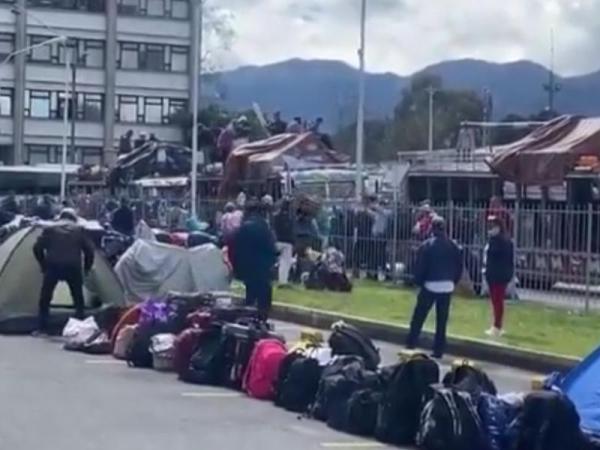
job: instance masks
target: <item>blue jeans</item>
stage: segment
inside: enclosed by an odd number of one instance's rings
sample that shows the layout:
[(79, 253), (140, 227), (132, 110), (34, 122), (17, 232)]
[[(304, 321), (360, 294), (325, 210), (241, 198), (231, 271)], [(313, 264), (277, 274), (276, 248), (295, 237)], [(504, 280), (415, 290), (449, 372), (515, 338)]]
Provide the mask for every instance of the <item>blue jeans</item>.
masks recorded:
[(437, 357), (441, 357), (445, 351), (446, 345), (446, 333), (450, 307), (451, 293), (440, 294), (431, 292), (422, 287), (417, 297), (417, 301), (411, 321), (409, 334), (407, 340), (407, 348), (415, 348), (418, 344), (423, 325), (434, 303), (436, 307), (436, 329), (433, 350), (433, 354)]

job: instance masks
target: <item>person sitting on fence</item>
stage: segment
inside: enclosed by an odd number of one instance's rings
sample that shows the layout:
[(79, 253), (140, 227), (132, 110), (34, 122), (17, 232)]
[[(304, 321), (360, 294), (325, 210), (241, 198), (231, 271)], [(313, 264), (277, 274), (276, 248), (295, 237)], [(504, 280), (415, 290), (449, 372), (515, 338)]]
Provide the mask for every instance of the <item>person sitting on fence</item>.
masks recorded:
[(504, 227), (504, 222), (499, 218), (491, 215), (488, 219), (488, 232), (489, 238), (488, 243), (485, 248), (485, 277), (488, 284), (493, 313), (493, 326), (486, 331), (487, 336), (498, 337), (503, 334), (504, 303), (506, 295), (507, 287), (514, 277), (514, 246)]

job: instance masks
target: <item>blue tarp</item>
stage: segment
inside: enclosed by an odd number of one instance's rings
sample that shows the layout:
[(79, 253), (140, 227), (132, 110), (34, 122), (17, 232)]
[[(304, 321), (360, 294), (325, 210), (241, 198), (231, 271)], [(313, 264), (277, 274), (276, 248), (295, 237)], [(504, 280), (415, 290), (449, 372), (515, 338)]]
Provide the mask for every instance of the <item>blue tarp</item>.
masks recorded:
[(567, 375), (563, 381), (561, 388), (567, 395), (575, 405), (581, 418), (581, 426), (585, 432), (595, 435), (600, 436), (600, 347), (599, 347)]

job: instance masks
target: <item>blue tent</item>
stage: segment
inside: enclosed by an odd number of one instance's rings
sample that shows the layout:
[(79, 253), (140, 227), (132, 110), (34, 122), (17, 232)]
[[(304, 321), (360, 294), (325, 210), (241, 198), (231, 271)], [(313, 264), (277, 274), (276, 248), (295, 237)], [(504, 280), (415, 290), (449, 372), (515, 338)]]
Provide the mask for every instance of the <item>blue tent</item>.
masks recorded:
[(565, 377), (560, 387), (567, 395), (575, 405), (581, 418), (581, 426), (585, 432), (600, 436), (600, 347), (587, 357)]

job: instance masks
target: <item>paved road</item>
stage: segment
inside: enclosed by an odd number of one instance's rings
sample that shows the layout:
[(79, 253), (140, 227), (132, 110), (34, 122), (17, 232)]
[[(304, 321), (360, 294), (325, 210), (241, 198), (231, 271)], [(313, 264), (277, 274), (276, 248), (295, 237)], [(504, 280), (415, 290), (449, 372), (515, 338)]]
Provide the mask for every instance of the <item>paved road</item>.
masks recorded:
[[(188, 450), (192, 448), (234, 450), (307, 450), (329, 448), (388, 448), (380, 444), (332, 431), (323, 424), (310, 420), (298, 419), (296, 415), (280, 410), (269, 403), (252, 400), (234, 392), (213, 388), (187, 385), (177, 381), (174, 375), (129, 368), (123, 363), (108, 357), (97, 357), (63, 351), (56, 341), (23, 337), (0, 337), (0, 448), (15, 450)], [(485, 365), (503, 392), (528, 389), (531, 374), (497, 366)], [(398, 348), (380, 343), (385, 362), (395, 362)], [(287, 324), (277, 324), (280, 331), (293, 340), (298, 334), (298, 327)]]

